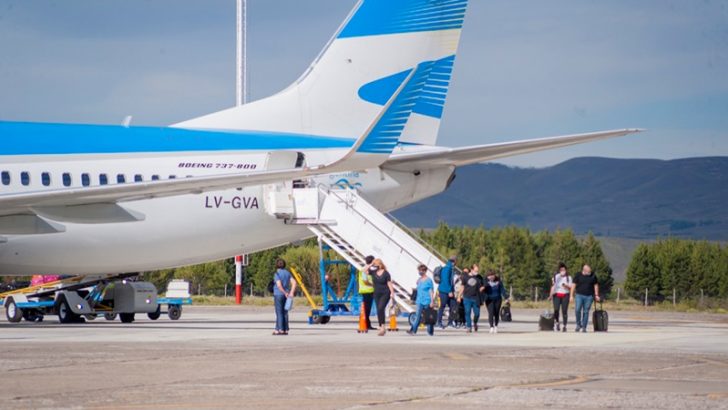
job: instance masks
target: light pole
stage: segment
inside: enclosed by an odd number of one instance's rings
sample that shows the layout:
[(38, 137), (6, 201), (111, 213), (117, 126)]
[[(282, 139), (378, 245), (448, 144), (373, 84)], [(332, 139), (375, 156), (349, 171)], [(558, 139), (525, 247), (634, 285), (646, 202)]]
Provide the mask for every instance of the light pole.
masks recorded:
[(241, 106), (247, 102), (247, 15), (247, 0), (237, 0), (237, 31), (236, 54), (236, 105)]
[[(247, 102), (246, 92), (247, 78), (247, 0), (237, 0), (236, 26), (237, 28), (236, 51), (236, 106), (241, 106)], [(243, 266), (247, 264), (243, 255), (236, 255), (235, 260), (236, 271), (235, 280), (235, 292), (236, 304), (241, 304), (242, 300), (242, 284)]]

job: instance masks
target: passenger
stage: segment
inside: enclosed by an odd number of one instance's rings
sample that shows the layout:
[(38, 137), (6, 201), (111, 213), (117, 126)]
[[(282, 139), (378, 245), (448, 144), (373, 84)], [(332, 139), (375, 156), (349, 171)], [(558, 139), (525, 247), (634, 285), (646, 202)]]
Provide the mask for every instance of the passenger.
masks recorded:
[(488, 272), (486, 286), (486, 304), (488, 312), (490, 328), (490, 333), (498, 333), (498, 327), (499, 323), (501, 306), (504, 299), (508, 302), (508, 299), (505, 286), (498, 276), (492, 270)]
[(370, 318), (372, 307), (374, 290), (369, 270), (375, 257), (370, 255), (365, 258), (366, 265), (359, 273), (359, 278), (358, 282), (359, 288), (359, 292), (362, 297), (362, 301), (364, 308), (367, 328), (370, 330), (374, 330), (371, 324)]
[(453, 273), (453, 286), (455, 303), (453, 301), (454, 308), (452, 312), (452, 323), (455, 328), (462, 328), (466, 326), (465, 315), (465, 309), (462, 298), (464, 288), (463, 286), (464, 278), (468, 277), (470, 269), (465, 267), (460, 275)]
[(385, 322), (386, 324), (386, 308), (390, 300), (394, 294), (394, 289), (391, 277), (384, 264), (381, 259), (377, 258), (373, 262), (370, 268), (370, 272), (374, 289), (373, 295), (377, 310), (379, 330), (377, 334), (383, 337), (386, 333)]
[(276, 317), (276, 328), (272, 335), (287, 335), (289, 330), (288, 312), (285, 307), (287, 298), (293, 298), (296, 288), (296, 282), (291, 273), (286, 269), (286, 262), (282, 259), (277, 259), (276, 264), (276, 272), (274, 275), (274, 287), (273, 292)]
[[(417, 284), (417, 292), (416, 305), (417, 309), (414, 323), (412, 324), (411, 329), (407, 331), (408, 334), (415, 335), (422, 319), (422, 315), (425, 309), (430, 308), (434, 308), (435, 293), (433, 281), (427, 275), (427, 267), (424, 265), (419, 265), (418, 269), (419, 277)], [(434, 333), (434, 324), (426, 324), (427, 334), (433, 337)]]
[(577, 274), (573, 280), (573, 286), (571, 291), (572, 301), (576, 294), (575, 312), (577, 324), (576, 331), (586, 333), (588, 324), (589, 314), (593, 300), (600, 301), (599, 290), (599, 285), (596, 276), (592, 273), (589, 265), (584, 265), (581, 274)]
[(467, 329), (467, 333), (476, 332), (478, 331), (478, 322), (480, 315), (480, 307), (481, 295), (485, 290), (483, 279), (479, 273), (479, 269), (477, 265), (473, 265), (472, 269), (464, 269), (462, 277), (463, 289), (462, 296), (459, 301), (464, 304), (465, 325)]
[[(549, 300), (553, 300), (555, 325), (555, 330), (567, 332), (568, 310), (571, 292), (573, 285), (572, 278), (568, 275), (566, 266), (563, 262), (559, 264), (559, 269), (552, 279), (552, 285), (549, 296)], [(561, 309), (563, 320), (563, 327), (562, 329), (559, 320), (559, 312)]]
[(440, 282), (438, 286), (440, 305), (438, 312), (438, 326), (443, 329), (445, 328), (442, 322), (443, 314), (446, 307), (449, 309), (448, 322), (448, 326), (453, 326), (453, 306), (455, 301), (453, 285), (454, 281), (453, 275), (453, 271), (456, 264), (456, 257), (452, 256), (441, 270)]

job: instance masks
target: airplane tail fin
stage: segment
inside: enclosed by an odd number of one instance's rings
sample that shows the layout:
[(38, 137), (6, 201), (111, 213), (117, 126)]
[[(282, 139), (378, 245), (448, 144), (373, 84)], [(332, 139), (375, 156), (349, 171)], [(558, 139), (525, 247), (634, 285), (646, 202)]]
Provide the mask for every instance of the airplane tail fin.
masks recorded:
[(172, 127), (215, 130), (256, 130), (336, 137), (350, 137), (363, 134), (414, 67), (427, 63), (431, 68), (424, 87), (399, 139), (403, 143), (434, 145), (437, 135), (449, 85), (468, 0), (361, 0), (320, 55), (300, 78), (286, 89), (272, 96), (247, 104), (175, 124)]

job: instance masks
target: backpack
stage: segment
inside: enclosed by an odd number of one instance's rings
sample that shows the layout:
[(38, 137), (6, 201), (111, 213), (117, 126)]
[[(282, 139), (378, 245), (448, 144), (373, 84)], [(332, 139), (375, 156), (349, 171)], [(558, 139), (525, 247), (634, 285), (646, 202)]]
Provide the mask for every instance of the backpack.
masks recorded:
[(271, 280), (268, 285), (267, 288), (267, 289), (269, 293), (273, 293), (274, 291), (275, 284), (274, 280)]
[(439, 284), (441, 280), (441, 276), (442, 266), (437, 266), (434, 270), (433, 272), (433, 276), (435, 283)]

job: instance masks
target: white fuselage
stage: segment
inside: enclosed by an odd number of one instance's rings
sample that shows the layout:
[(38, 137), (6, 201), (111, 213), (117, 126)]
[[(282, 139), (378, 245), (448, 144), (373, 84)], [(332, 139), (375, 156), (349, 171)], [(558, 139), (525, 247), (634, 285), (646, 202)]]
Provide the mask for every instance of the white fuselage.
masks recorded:
[[(143, 220), (134, 222), (82, 224), (64, 222), (65, 233), (0, 236), (0, 275), (120, 273), (150, 270), (186, 265), (221, 259), (242, 253), (249, 253), (304, 239), (312, 235), (305, 226), (289, 225), (266, 212), (263, 186), (125, 202), (121, 206), (143, 216)], [(0, 185), (4, 192), (26, 192), (65, 188), (63, 174), (69, 174), (72, 187), (81, 187), (87, 174), (90, 185), (99, 185), (103, 174), (109, 184), (116, 184), (121, 174), (125, 183), (133, 183), (137, 176), (148, 182), (157, 176), (161, 179), (214, 175), (265, 169), (268, 151), (228, 152), (169, 153), (158, 155), (85, 155), (6, 158), (0, 166), (11, 175), (10, 185)], [(422, 171), (418, 174), (377, 169), (361, 172), (319, 176), (314, 183), (328, 185), (347, 184), (358, 189), (373, 204), (383, 212), (395, 209), (443, 191), (453, 171), (451, 166)], [(305, 150), (307, 163), (319, 163), (342, 154), (343, 150)], [(22, 185), (21, 175), (25, 171), (29, 177), (28, 185)]]

